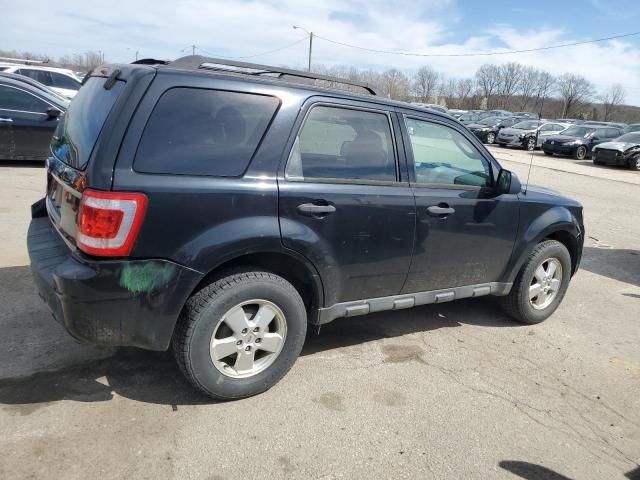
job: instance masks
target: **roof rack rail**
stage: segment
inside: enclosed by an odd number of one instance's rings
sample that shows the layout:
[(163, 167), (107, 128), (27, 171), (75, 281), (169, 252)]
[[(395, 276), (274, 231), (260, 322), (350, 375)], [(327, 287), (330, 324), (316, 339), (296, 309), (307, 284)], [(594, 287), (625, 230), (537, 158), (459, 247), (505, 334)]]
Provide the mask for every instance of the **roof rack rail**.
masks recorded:
[[(325, 86), (331, 88), (340, 88), (335, 85), (344, 85), (361, 89), (371, 95), (379, 95), (374, 88), (369, 83), (353, 81), (348, 79), (317, 74), (309, 72), (265, 65), (249, 63), (196, 55), (192, 55), (179, 58), (167, 64), (168, 67), (173, 68), (192, 70), (204, 69), (209, 70), (225, 71), (235, 73), (257, 76), (267, 75), (277, 79), (318, 86)], [(330, 85), (317, 85), (316, 81), (325, 82)]]
[(42, 64), (49, 63), (49, 59), (42, 60), (26, 59), (18, 58), (4, 57), (0, 57), (0, 61), (5, 62), (9, 62), (28, 65), (35, 64)]

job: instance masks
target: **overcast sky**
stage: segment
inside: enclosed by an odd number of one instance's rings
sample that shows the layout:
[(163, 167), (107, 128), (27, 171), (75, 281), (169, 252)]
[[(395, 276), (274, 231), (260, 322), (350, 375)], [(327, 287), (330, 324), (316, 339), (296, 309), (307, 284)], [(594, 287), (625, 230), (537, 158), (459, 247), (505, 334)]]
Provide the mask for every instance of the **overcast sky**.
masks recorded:
[[(246, 61), (304, 67), (308, 45), (303, 31), (293, 29), (291, 25), (299, 25), (329, 39), (376, 49), (432, 53), (468, 53), (532, 48), (640, 31), (640, 0), (491, 1), (417, 0), (282, 0), (254, 1), (174, 0), (170, 2), (139, 0), (92, 2), (85, 0), (0, 0), (4, 20), (0, 33), (0, 48), (26, 50), (55, 57), (92, 50), (102, 50), (108, 61), (132, 61), (137, 50), (140, 57), (175, 58), (191, 52), (190, 45), (195, 44), (197, 53), (231, 57), (249, 57)], [(545, 69), (556, 75), (569, 71), (586, 76), (601, 92), (617, 82), (627, 87), (627, 103), (640, 105), (640, 36), (600, 43), (547, 51), (490, 57), (424, 58), (372, 53), (333, 44), (319, 38), (314, 42), (313, 61), (328, 65), (344, 64), (381, 70), (395, 67), (410, 73), (422, 65), (430, 65), (450, 76), (471, 76), (482, 63), (515, 61)], [(260, 54), (298, 41), (302, 42), (274, 53)]]

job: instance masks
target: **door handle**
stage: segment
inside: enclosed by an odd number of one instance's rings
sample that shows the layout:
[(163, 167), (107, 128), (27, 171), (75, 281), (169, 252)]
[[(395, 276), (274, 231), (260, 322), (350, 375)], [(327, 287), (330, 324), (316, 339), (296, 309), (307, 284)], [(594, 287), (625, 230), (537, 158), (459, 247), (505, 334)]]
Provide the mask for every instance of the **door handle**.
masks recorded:
[(437, 205), (427, 207), (427, 211), (429, 215), (434, 216), (444, 217), (451, 214), (455, 213), (455, 209), (445, 204)]
[(0, 122), (13, 122), (13, 119), (12, 118), (0, 117)]
[(297, 207), (298, 212), (304, 215), (311, 216), (320, 216), (330, 214), (335, 212), (336, 210), (335, 206), (331, 205), (318, 205), (310, 203), (305, 203), (307, 204), (302, 204)]

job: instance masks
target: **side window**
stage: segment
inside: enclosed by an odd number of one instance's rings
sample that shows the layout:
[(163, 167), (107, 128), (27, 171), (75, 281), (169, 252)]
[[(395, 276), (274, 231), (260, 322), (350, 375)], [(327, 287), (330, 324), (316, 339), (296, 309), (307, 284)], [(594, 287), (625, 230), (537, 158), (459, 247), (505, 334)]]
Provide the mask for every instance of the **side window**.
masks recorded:
[(480, 153), (470, 141), (457, 131), (444, 125), (429, 122), (412, 118), (404, 118), (409, 135), (414, 159), (415, 177), (418, 184), (464, 185), (482, 187), (491, 185), (491, 171), (489, 163)]
[(140, 142), (134, 163), (134, 169), (139, 172), (215, 176), (239, 176), (245, 171), (279, 105), (279, 100), (275, 97), (245, 93), (189, 88), (173, 88), (164, 93), (156, 105), (147, 123)]
[(601, 139), (606, 138), (607, 132), (606, 134), (606, 129), (599, 129), (595, 130), (592, 136), (592, 138), (597, 138)]
[(44, 113), (50, 105), (29, 93), (19, 89), (3, 85), (0, 85), (0, 109), (13, 110), (29, 112)]
[(548, 124), (541, 126), (539, 132), (553, 131), (557, 130), (557, 126), (554, 124)]
[(605, 131), (605, 138), (616, 138), (622, 134), (616, 129), (608, 129), (606, 130)]
[(311, 109), (297, 137), (287, 165), (287, 178), (292, 179), (314, 178), (319, 179), (396, 181), (396, 163), (389, 117), (384, 113), (330, 106), (316, 106)]
[(56, 72), (50, 72), (53, 82), (53, 86), (55, 87), (74, 90), (78, 90), (81, 86), (80, 83), (71, 78), (66, 75)]
[(51, 77), (50, 72), (45, 71), (41, 70), (25, 69), (20, 69), (20, 73), (33, 79), (47, 86), (52, 86), (52, 81)]

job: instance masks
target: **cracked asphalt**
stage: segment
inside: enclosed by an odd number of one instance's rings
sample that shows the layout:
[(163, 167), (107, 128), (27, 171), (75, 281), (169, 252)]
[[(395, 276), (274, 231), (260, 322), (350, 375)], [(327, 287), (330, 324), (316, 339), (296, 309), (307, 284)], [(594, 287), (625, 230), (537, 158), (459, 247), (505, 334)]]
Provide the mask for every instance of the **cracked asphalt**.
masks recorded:
[[(538, 326), (522, 326), (507, 319), (488, 297), (340, 320), (322, 328), (321, 335), (309, 337), (300, 360), (276, 387), (259, 396), (237, 402), (213, 403), (195, 392), (182, 378), (170, 354), (124, 349), (103, 349), (75, 344), (54, 321), (36, 294), (28, 266), (25, 239), (30, 203), (43, 196), (45, 175), (40, 165), (0, 164), (0, 410), (0, 479), (172, 478), (181, 479), (311, 478), (318, 479), (396, 478), (509, 479), (640, 479), (640, 172), (592, 166), (589, 162), (544, 157), (536, 152), (530, 182), (554, 188), (584, 203), (587, 238), (582, 268), (574, 278), (563, 304), (552, 318)], [(523, 152), (494, 148), (495, 155), (525, 181), (530, 156)]]

